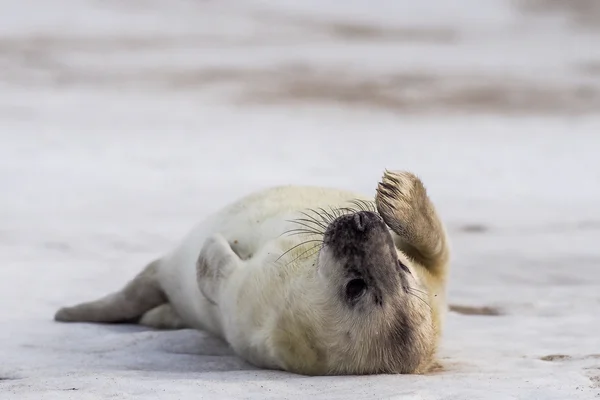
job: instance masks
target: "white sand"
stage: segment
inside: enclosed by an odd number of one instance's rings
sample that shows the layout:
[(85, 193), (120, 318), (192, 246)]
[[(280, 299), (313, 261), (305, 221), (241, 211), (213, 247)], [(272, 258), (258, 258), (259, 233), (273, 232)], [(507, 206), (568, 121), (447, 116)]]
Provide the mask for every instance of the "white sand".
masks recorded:
[[(505, 75), (569, 86), (599, 78), (576, 72), (575, 65), (600, 59), (599, 33), (577, 33), (560, 17), (521, 16), (505, 2), (486, 0), (453, 2), (373, 1), (323, 1), (81, 1), (4, 0), (0, 16), (0, 399), (218, 399), (222, 398), (373, 399), (591, 399), (600, 397), (600, 160), (600, 116), (551, 111), (515, 116), (500, 110), (445, 112), (443, 107), (419, 113), (309, 101), (301, 105), (282, 100), (280, 106), (239, 103), (240, 81), (211, 85), (188, 71), (206, 68), (263, 68), (287, 62), (375, 76), (393, 71)], [(157, 332), (138, 327), (54, 323), (51, 318), (58, 307), (97, 297), (120, 287), (147, 262), (171, 248), (195, 222), (224, 203), (256, 189), (280, 183), (325, 184), (372, 192), (384, 168), (413, 170), (421, 175), (449, 228), (454, 250), (449, 296), (452, 304), (498, 308), (502, 316), (449, 314), (441, 354), (444, 370), (431, 376), (388, 376), (313, 378), (256, 369), (241, 361), (221, 342), (197, 331)], [(457, 31), (458, 39), (445, 43), (380, 38), (345, 40), (306, 24), (286, 22), (282, 14), (297, 18), (301, 11), (308, 21), (359, 19), (370, 25), (441, 27)], [(485, 232), (465, 232), (466, 225), (483, 225)]]

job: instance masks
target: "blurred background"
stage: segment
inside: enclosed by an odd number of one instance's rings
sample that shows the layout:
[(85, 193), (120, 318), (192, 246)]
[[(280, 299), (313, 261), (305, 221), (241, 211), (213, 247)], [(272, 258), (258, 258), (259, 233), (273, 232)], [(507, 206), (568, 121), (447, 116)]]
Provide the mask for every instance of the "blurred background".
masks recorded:
[[(258, 0), (22, 0), (0, 2), (0, 281), (0, 302), (23, 298), (19, 310), (2, 310), (4, 323), (24, 317), (48, 320), (56, 307), (113, 290), (151, 258), (169, 250), (200, 218), (242, 195), (267, 186), (287, 183), (329, 185), (373, 194), (383, 169), (408, 169), (421, 176), (448, 227), (454, 247), (454, 261), (449, 292), (453, 303), (473, 307), (464, 313), (510, 314), (510, 323), (486, 319), (480, 329), (491, 326), (498, 336), (478, 337), (479, 322), (458, 313), (450, 315), (447, 344), (452, 358), (492, 351), (487, 344), (504, 337), (507, 352), (528, 352), (527, 338), (540, 342), (539, 355), (593, 344), (582, 327), (594, 319), (588, 304), (599, 305), (598, 249), (600, 173), (600, 0), (462, 0), (458, 1)], [(561, 328), (544, 318), (581, 315)], [(512, 326), (528, 327), (513, 333)]]

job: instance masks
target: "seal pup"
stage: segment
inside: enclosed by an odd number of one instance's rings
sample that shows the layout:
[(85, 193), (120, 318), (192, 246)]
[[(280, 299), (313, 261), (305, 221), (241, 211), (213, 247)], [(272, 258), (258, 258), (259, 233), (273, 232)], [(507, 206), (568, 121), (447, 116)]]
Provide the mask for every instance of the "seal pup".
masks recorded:
[(238, 356), (260, 368), (283, 370), (306, 375), (330, 375), (396, 373), (425, 373), (433, 366), (446, 308), (445, 295), (449, 253), (446, 231), (420, 179), (407, 171), (385, 171), (374, 198), (343, 190), (304, 186), (275, 187), (251, 194), (225, 207), (196, 226), (175, 249), (151, 263), (120, 290), (94, 301), (60, 309), (55, 316), (56, 321), (117, 323), (134, 321), (146, 326), (163, 329), (193, 328), (209, 332), (225, 340)]

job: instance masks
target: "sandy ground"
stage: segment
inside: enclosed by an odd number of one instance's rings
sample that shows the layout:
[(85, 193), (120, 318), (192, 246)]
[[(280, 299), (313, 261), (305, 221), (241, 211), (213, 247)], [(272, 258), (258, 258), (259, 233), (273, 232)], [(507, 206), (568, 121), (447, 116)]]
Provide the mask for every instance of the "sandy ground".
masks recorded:
[[(0, 189), (0, 399), (292, 398), (365, 399), (591, 399), (600, 397), (600, 253), (598, 249), (600, 184), (600, 12), (594, 0), (464, 0), (460, 2), (360, 1), (234, 1), (114, 1), (27, 0), (3, 3), (0, 15)], [(235, 357), (225, 344), (198, 331), (159, 332), (130, 326), (62, 325), (51, 321), (57, 307), (101, 295), (122, 285), (148, 261), (170, 249), (194, 223), (219, 206), (253, 190), (285, 182), (331, 185), (372, 193), (383, 169), (411, 169), (422, 177), (447, 224), (454, 251), (449, 295), (452, 306), (440, 356), (444, 368), (431, 375), (312, 378), (256, 369)]]

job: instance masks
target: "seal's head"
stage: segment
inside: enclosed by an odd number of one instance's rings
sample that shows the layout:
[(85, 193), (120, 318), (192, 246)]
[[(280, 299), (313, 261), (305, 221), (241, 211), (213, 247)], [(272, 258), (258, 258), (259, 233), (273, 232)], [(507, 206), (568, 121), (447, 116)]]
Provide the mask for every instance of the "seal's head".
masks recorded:
[(370, 211), (358, 211), (339, 216), (329, 223), (323, 237), (323, 245), (318, 255), (317, 268), (317, 280), (324, 284), (327, 295), (323, 312), (327, 321), (326, 325), (319, 330), (326, 343), (324, 347), (330, 373), (351, 373), (356, 374), (379, 373), (412, 373), (421, 371), (428, 366), (434, 353), (435, 341), (431, 310), (428, 304), (427, 296), (406, 256), (396, 248), (390, 230), (378, 213)]

